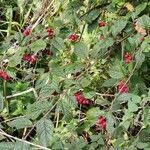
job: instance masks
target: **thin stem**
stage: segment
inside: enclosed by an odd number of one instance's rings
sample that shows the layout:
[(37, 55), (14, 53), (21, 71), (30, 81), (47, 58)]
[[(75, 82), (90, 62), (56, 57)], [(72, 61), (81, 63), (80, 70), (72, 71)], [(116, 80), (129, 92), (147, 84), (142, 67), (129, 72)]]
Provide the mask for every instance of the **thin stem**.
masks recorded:
[(51, 149), (38, 145), (25, 140), (15, 137), (6, 133), (1, 129), (0, 130), (0, 134), (15, 140), (18, 141), (28, 144), (41, 149), (46, 150), (51, 150)]
[(22, 92), (11, 95), (5, 97), (8, 99), (9, 99), (19, 96), (26, 94), (30, 92), (33, 92), (36, 99), (37, 97), (38, 99), (38, 96), (34, 88), (31, 88), (27, 90)]
[(4, 102), (7, 112), (8, 116), (9, 114), (9, 103), (7, 99), (7, 83), (4, 79), (3, 84), (3, 90)]

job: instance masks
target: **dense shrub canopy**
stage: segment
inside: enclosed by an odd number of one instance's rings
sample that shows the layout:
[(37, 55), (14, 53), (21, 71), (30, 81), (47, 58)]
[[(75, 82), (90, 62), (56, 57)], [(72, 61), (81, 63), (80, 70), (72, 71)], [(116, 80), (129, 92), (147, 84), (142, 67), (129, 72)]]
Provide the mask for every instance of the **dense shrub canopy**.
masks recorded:
[(46, 150), (53, 149), (61, 150), (65, 149), (106, 150), (123, 150), (127, 149), (132, 150), (150, 150), (150, 76), (150, 38), (149, 34), (150, 30), (150, 2), (147, 0), (64, 0), (6, 0), (0, 0), (0, 106), (0, 150), (29, 150), (35, 148)]

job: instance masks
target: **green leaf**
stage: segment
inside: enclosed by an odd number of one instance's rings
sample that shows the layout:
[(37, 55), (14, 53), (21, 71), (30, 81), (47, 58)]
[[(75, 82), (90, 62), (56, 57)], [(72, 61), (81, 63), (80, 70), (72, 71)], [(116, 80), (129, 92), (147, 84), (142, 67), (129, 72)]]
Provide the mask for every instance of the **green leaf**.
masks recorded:
[(142, 42), (141, 46), (141, 50), (144, 52), (150, 52), (150, 43), (149, 45), (150, 41), (148, 44), (148, 40), (150, 40), (150, 39), (146, 38), (144, 42)]
[(22, 58), (25, 50), (26, 50), (26, 47), (21, 47), (16, 51), (18, 52), (14, 52), (16, 53), (10, 58), (9, 65), (10, 67), (14, 67), (21, 63)]
[(91, 135), (90, 137), (93, 143), (94, 142), (98, 142), (98, 144), (103, 145), (104, 145), (104, 141), (102, 135), (100, 133), (97, 135)]
[(60, 51), (61, 51), (65, 50), (66, 46), (65, 47), (64, 40), (62, 38), (56, 37), (51, 40), (53, 41), (51, 41), (53, 46)]
[(8, 125), (11, 127), (15, 127), (17, 129), (26, 128), (27, 127), (31, 127), (32, 125), (32, 123), (29, 119), (25, 118), (19, 118), (17, 119), (16, 119), (12, 121), (8, 122)]
[(50, 79), (50, 77), (49, 73), (45, 73), (41, 74), (41, 75), (37, 81), (36, 80), (36, 85), (35, 89), (38, 90), (40, 89), (49, 83)]
[(138, 110), (138, 106), (134, 103), (131, 101), (129, 101), (128, 104), (128, 110), (131, 112), (136, 112)]
[(62, 112), (64, 116), (64, 118), (67, 122), (71, 120), (73, 116), (73, 110), (75, 107), (75, 103), (74, 105), (73, 98), (72, 100), (70, 96), (70, 98), (66, 97), (64, 97), (58, 104), (58, 110), (62, 111)]
[(123, 102), (127, 102), (131, 100), (132, 94), (128, 93), (124, 93), (120, 95), (119, 95), (116, 100), (117, 101), (120, 103)]
[(10, 142), (0, 142), (0, 150), (13, 150), (14, 148), (14, 143)]
[[(95, 121), (99, 118), (97, 117), (102, 113), (98, 107), (94, 107), (96, 108), (92, 108), (87, 111), (86, 115), (88, 120), (93, 121)], [(92, 122), (94, 123), (96, 122)]]
[(110, 76), (111, 77), (117, 79), (121, 79), (125, 76), (120, 65), (115, 65), (117, 66), (112, 66), (109, 70), (108, 72)]
[(40, 39), (36, 41), (29, 45), (29, 46), (33, 52), (37, 53), (37, 52), (46, 48), (46, 44), (44, 40)]
[(111, 87), (115, 85), (117, 81), (117, 79), (111, 78), (112, 79), (105, 80), (105, 81), (102, 86), (105, 87)]
[(140, 103), (141, 101), (141, 97), (137, 95), (133, 95), (132, 93), (132, 102), (135, 103)]
[(30, 145), (23, 142), (21, 142), (17, 141), (16, 143), (15, 141), (15, 145), (14, 150), (31, 150)]
[(145, 55), (143, 53), (139, 52), (135, 55), (136, 62), (138, 63), (138, 67), (140, 67), (144, 61), (145, 59)]
[(112, 27), (111, 28), (112, 34), (114, 37), (122, 31), (125, 27), (127, 23), (127, 20), (126, 19), (122, 19), (117, 21), (116, 21)]
[(74, 47), (74, 52), (79, 58), (83, 58), (84, 59), (88, 57), (88, 49), (86, 44), (81, 42), (79, 42), (75, 44)]
[(122, 125), (126, 128), (124, 129), (128, 129), (130, 124), (130, 122), (133, 118), (133, 113), (127, 109), (125, 109), (125, 112), (123, 113), (125, 113), (122, 119), (122, 122), (119, 124)]
[(37, 136), (43, 146), (47, 147), (51, 145), (52, 140), (53, 136), (54, 126), (52, 121), (45, 118), (44, 118), (39, 121), (38, 122), (36, 126), (37, 130), (36, 129), (37, 133)]
[(37, 118), (42, 112), (46, 111), (51, 108), (52, 105), (51, 102), (45, 101), (38, 101), (28, 106), (26, 113), (26, 117), (31, 118), (33, 120)]
[(84, 77), (83, 79), (82, 77), (81, 83), (82, 87), (86, 87), (90, 85), (91, 81), (88, 77)]
[(114, 126), (115, 122), (115, 118), (114, 117), (111, 113), (107, 113), (106, 118), (107, 123), (106, 126), (108, 133), (113, 134), (115, 130)]
[(94, 9), (96, 10), (92, 10), (88, 15), (84, 15), (86, 16), (84, 17), (87, 22), (90, 23), (94, 20), (99, 16), (100, 12), (98, 9)]
[(148, 3), (142, 3), (136, 7), (134, 12), (132, 14), (132, 18), (133, 20), (146, 8), (147, 4)]
[(139, 136), (139, 140), (142, 142), (146, 143), (150, 143), (150, 128), (148, 128), (150, 127), (146, 128), (141, 131), (140, 130)]
[(42, 100), (49, 98), (52, 94), (54, 91), (55, 93), (55, 91), (58, 87), (56, 86), (58, 86), (55, 82), (51, 82), (53, 83), (46, 85), (41, 88), (39, 95), (39, 99)]
[(105, 53), (106, 52), (108, 51), (106, 50), (114, 44), (114, 42), (113, 38), (108, 38), (103, 41), (99, 41), (94, 45), (91, 55), (92, 58), (97, 58), (98, 56), (98, 58), (103, 56)]
[(150, 17), (147, 15), (143, 15), (142, 17), (138, 18), (138, 21), (141, 26), (147, 29), (149, 29), (150, 27), (149, 21), (150, 23)]

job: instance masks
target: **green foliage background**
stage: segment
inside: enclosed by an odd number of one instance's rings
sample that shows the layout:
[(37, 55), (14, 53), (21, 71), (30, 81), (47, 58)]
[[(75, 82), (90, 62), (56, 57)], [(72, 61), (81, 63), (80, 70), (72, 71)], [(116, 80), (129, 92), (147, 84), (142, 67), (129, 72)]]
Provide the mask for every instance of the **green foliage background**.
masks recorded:
[[(0, 0), (0, 64), (1, 70), (6, 70), (12, 80), (7, 82), (0, 79), (0, 150), (29, 150), (34, 148), (63, 150), (64, 149), (102, 150), (106, 149), (111, 150), (115, 149), (123, 150), (127, 149), (132, 150), (150, 150), (150, 94), (150, 38), (149, 34), (150, 24), (150, 2), (146, 0), (48, 0), (41, 1), (37, 0)], [(79, 90), (83, 91), (85, 97), (90, 99), (91, 103), (90, 107), (78, 106), (73, 94)], [(39, 56), (38, 62), (34, 65), (27, 64), (22, 59), (25, 52), (31, 52)], [(129, 93), (122, 94), (117, 92), (117, 85), (120, 80), (125, 80), (129, 88)], [(96, 126), (99, 115), (103, 115), (106, 119), (107, 126), (105, 131)], [(127, 52), (131, 53), (134, 57), (133, 61), (129, 64), (125, 64), (123, 56)], [(79, 34), (79, 41), (73, 43), (68, 40), (68, 36), (73, 33)], [(22, 33), (24, 29), (29, 26), (33, 29), (32, 33), (25, 38)], [(44, 48), (53, 52), (53, 56), (42, 57), (41, 52)], [(52, 39), (47, 38), (47, 27), (54, 29), (55, 35)], [(107, 22), (106, 26), (101, 28), (97, 25), (100, 20)], [(139, 39), (144, 36), (139, 33), (142, 29), (146, 32), (144, 42)], [(137, 21), (139, 25), (139, 30), (135, 29)], [(100, 34), (104, 36), (104, 40), (99, 39)], [(12, 96), (19, 93), (23, 93), (18, 96)], [(7, 59), (8, 63), (4, 64)]]

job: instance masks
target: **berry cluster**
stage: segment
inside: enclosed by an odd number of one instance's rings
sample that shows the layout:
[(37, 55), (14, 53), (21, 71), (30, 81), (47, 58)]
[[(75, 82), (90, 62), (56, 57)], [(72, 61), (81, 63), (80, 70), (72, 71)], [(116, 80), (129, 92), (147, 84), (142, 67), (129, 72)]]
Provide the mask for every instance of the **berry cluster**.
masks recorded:
[(121, 93), (128, 93), (129, 91), (129, 87), (125, 84), (125, 80), (124, 82), (123, 80), (119, 82), (118, 87), (118, 91)]
[(90, 103), (90, 101), (83, 96), (82, 92), (79, 91), (74, 94), (74, 95), (78, 103), (78, 104), (83, 105), (89, 105)]
[(102, 129), (106, 129), (106, 118), (102, 116), (99, 116), (98, 119), (97, 123)]
[(133, 57), (131, 53), (130, 55), (127, 51), (127, 53), (125, 53), (124, 58), (125, 63), (128, 64), (132, 62), (133, 61)]
[(29, 35), (30, 35), (31, 31), (31, 29), (30, 28), (26, 28), (23, 33), (23, 34), (25, 37)]
[(55, 34), (53, 29), (52, 28), (48, 28), (50, 29), (47, 29), (49, 39), (50, 37), (51, 39), (54, 35)]
[(107, 23), (103, 21), (101, 21), (97, 24), (99, 24), (99, 27), (103, 27), (107, 25)]
[(30, 55), (32, 54), (24, 54), (23, 56), (23, 60), (29, 63), (34, 65), (34, 63), (35, 65), (38, 59), (37, 55), (36, 54)]
[(72, 42), (76, 42), (78, 40), (79, 36), (75, 33), (73, 34), (72, 34), (67, 38)]
[(0, 76), (2, 79), (7, 81), (11, 79), (10, 78), (8, 74), (7, 73), (7, 72), (0, 70)]

